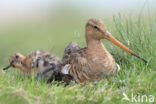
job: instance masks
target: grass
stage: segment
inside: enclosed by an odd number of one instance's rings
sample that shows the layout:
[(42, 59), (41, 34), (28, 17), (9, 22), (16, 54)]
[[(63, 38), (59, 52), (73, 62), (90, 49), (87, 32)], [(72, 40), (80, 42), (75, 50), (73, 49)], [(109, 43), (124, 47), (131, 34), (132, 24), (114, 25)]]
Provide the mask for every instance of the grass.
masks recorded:
[[(123, 15), (119, 14), (114, 16), (113, 17), (111, 24), (106, 24), (109, 30), (113, 35), (115, 37), (131, 49), (137, 53), (141, 56), (148, 60), (148, 63), (146, 64), (140, 60), (135, 57), (130, 55), (106, 40), (103, 41), (106, 47), (112, 54), (121, 67), (121, 71), (116, 75), (118, 76), (108, 79), (110, 80), (103, 79), (94, 85), (90, 83), (85, 86), (79, 84), (75, 85), (71, 83), (68, 87), (64, 87), (64, 84), (58, 84), (57, 82), (53, 82), (51, 85), (47, 85), (44, 81), (40, 80), (38, 84), (34, 81), (34, 76), (30, 77), (25, 76), (21, 74), (18, 70), (12, 69), (5, 71), (0, 70), (0, 104), (58, 104), (66, 104), (70, 103), (77, 104), (96, 104), (100, 103), (109, 104), (131, 104), (131, 102), (122, 99), (123, 97), (123, 93), (126, 93), (131, 99), (131, 94), (138, 95), (151, 95), (155, 96), (156, 101), (156, 69), (155, 65), (156, 61), (156, 43), (155, 39), (156, 35), (156, 13), (149, 16), (145, 16), (142, 12), (139, 16)], [(70, 42), (70, 40), (77, 42), (82, 46), (85, 46), (84, 35), (75, 35), (73, 37), (73, 32), (67, 31), (70, 29), (65, 28), (62, 33), (57, 31), (58, 30), (53, 27), (52, 31), (49, 25), (49, 28), (42, 26), (38, 28), (33, 27), (33, 32), (30, 28), (26, 29), (20, 26), (21, 28), (18, 27), (18, 32), (17, 29), (9, 29), (8, 35), (4, 36), (0, 39), (2, 51), (0, 56), (3, 57), (1, 61), (2, 65), (6, 65), (8, 59), (8, 55), (15, 51), (19, 51), (25, 53), (33, 49), (37, 49), (37, 48), (53, 50), (56, 55), (62, 56), (65, 45), (65, 43)], [(84, 34), (83, 29), (83, 24), (80, 23), (82, 28), (80, 28), (75, 32), (79, 31), (82, 34)], [(53, 30), (57, 33), (61, 36), (53, 35), (52, 39), (50, 38)], [(37, 34), (30, 37), (27, 37), (28, 32), (30, 34)], [(63, 33), (70, 34), (66, 36), (62, 36)], [(38, 45), (41, 41), (46, 44)], [(6, 34), (6, 32), (1, 31), (1, 34)], [(58, 40), (60, 36), (65, 37)], [(151, 103), (143, 101), (144, 104)], [(7, 38), (9, 42), (5, 44)], [(76, 26), (73, 26), (72, 29), (74, 30)], [(52, 47), (48, 45), (53, 43)], [(38, 35), (38, 39), (34, 38)], [(22, 37), (26, 37), (26, 38), (22, 40)], [(5, 46), (10, 46), (9, 49)], [(43, 28), (43, 31), (39, 30)], [(47, 36), (44, 36), (46, 32)], [(9, 34), (12, 33), (12, 35)], [(33, 41), (33, 43), (30, 42)]]

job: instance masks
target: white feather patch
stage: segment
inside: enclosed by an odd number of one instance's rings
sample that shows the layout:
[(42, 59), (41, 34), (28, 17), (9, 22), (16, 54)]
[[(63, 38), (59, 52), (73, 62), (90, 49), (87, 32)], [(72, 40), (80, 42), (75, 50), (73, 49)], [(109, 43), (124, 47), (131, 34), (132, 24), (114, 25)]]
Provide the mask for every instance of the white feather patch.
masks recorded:
[(120, 71), (121, 70), (120, 65), (116, 63), (117, 67), (117, 70)]
[(108, 30), (106, 30), (105, 35), (109, 35), (110, 34)]
[(70, 64), (67, 64), (62, 68), (61, 72), (64, 74), (70, 74), (68, 72), (71, 67), (71, 65)]

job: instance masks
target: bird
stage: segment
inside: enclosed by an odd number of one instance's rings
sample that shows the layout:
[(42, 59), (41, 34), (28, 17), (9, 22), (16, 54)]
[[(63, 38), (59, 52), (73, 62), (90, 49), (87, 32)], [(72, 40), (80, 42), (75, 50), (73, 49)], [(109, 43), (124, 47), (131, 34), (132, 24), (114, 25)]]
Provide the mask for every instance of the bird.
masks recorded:
[(56, 68), (56, 72), (63, 76), (70, 76), (70, 80), (67, 80), (68, 82), (73, 81), (76, 83), (85, 83), (89, 81), (93, 81), (98, 80), (104, 77), (108, 78), (112, 76), (115, 76), (117, 72), (120, 68), (113, 57), (107, 50), (101, 40), (104, 39), (111, 41), (113, 43), (127, 52), (139, 58), (145, 62), (146, 64), (147, 62), (147, 60), (146, 60), (131, 50), (114, 38), (111, 34), (107, 29), (104, 23), (99, 19), (94, 18), (88, 20), (85, 26), (85, 34), (86, 44), (87, 46), (83, 48), (79, 47), (77, 43), (72, 42), (67, 45), (64, 51), (64, 54), (60, 64), (58, 64)]
[(36, 75), (36, 80), (38, 81), (40, 75), (43, 75), (47, 77), (47, 78), (50, 77), (53, 72), (53, 71), (56, 67), (57, 64), (60, 63), (60, 59), (58, 57), (51, 53), (47, 51), (39, 50), (37, 50), (35, 51), (30, 52), (27, 56), (22, 55), (24, 54), (19, 53), (15, 53), (11, 55), (9, 61), (9, 65), (2, 69), (5, 70), (6, 70), (12, 67), (15, 68), (19, 69), (21, 71), (25, 74), (28, 75), (32, 75), (30, 74), (35, 73)]

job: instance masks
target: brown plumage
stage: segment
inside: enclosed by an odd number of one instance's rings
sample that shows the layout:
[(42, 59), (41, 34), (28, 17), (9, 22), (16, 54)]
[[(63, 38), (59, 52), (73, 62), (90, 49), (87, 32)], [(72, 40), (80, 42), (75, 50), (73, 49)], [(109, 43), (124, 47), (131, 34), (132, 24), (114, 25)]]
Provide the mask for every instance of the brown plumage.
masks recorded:
[(30, 75), (33, 71), (36, 74), (40, 74), (40, 73), (42, 74), (43, 72), (48, 74), (45, 75), (51, 75), (52, 73), (52, 71), (50, 70), (52, 67), (56, 67), (56, 66), (60, 61), (60, 59), (58, 57), (47, 51), (43, 51), (37, 50), (32, 52), (26, 56), (25, 56), (20, 53), (16, 53), (12, 55), (11, 56), (9, 60), (9, 65), (5, 68), (3, 69), (5, 70), (11, 67), (16, 68), (20, 70), (25, 74)]
[[(101, 39), (105, 39), (109, 40), (121, 48), (130, 53), (140, 58), (141, 58), (140, 56), (136, 55), (136, 54), (121, 43), (118, 41), (113, 37), (111, 35), (107, 30), (105, 26), (101, 20), (95, 19), (90, 19), (86, 24), (85, 30), (85, 34), (87, 46), (85, 48), (81, 48), (75, 43), (69, 43), (65, 49), (64, 54), (62, 61), (57, 67), (57, 71), (63, 75), (63, 76), (68, 75), (72, 76), (72, 80), (76, 82), (77, 83), (84, 83), (87, 81), (93, 81), (96, 79), (101, 79), (104, 75), (107, 77), (113, 76), (116, 74), (118, 65), (116, 63), (114, 59), (111, 54), (107, 51), (102, 42)], [(147, 61), (142, 58), (143, 61)]]

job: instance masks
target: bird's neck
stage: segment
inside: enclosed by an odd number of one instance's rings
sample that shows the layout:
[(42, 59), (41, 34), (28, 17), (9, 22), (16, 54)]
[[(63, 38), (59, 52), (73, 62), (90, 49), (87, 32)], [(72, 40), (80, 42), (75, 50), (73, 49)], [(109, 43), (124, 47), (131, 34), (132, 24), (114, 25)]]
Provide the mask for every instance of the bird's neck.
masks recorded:
[(107, 51), (103, 44), (101, 40), (95, 39), (90, 38), (89, 40), (88, 38), (86, 39), (87, 45), (88, 50), (92, 52), (92, 51), (97, 53), (101, 52), (99, 53), (107, 53)]
[(26, 68), (30, 68), (31, 59), (27, 57), (25, 57), (22, 61), (23, 66)]
[(30, 61), (31, 63), (30, 59), (24, 56), (21, 60), (22, 66), (20, 69), (26, 74), (26, 73), (29, 74), (30, 74), (31, 68), (30, 64), (31, 66)]
[(107, 51), (103, 44), (101, 40), (96, 40), (92, 39), (94, 40), (89, 39), (87, 42), (87, 58), (88, 62), (92, 63), (92, 67), (94, 68), (93, 71), (100, 72), (102, 72), (104, 68), (107, 69), (114, 69), (114, 67), (116, 67), (115, 61), (111, 54)]
[(100, 62), (105, 60), (109, 60), (110, 62), (115, 60), (113, 58), (112, 56), (106, 49), (103, 44), (101, 40), (91, 39), (90, 38), (87, 42), (86, 40), (87, 44), (87, 50), (89, 51), (87, 51), (89, 59), (89, 60), (93, 60), (97, 62)]

